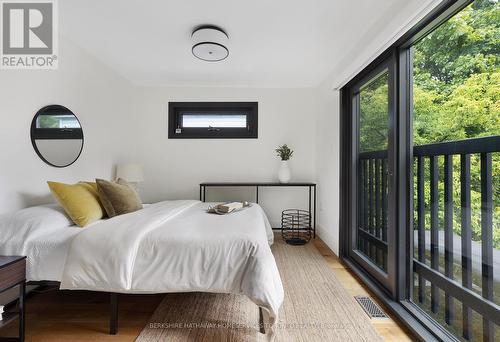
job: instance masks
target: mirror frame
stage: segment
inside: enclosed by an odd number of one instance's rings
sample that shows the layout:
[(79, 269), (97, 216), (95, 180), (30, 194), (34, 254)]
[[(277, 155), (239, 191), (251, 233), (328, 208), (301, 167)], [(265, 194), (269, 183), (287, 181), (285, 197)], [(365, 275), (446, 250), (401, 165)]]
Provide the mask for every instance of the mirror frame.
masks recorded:
[[(75, 163), (79, 158), (83, 150), (84, 144), (84, 138), (83, 129), (80, 121), (76, 115), (70, 110), (66, 107), (61, 105), (55, 104), (45, 106), (37, 111), (31, 122), (30, 135), (31, 142), (34, 149), (39, 158), (47, 164), (53, 167), (62, 168), (68, 167)], [(58, 108), (69, 112), (73, 114), (80, 126), (81, 136), (81, 147), (79, 152), (75, 159), (71, 163), (64, 165), (56, 165), (47, 160), (41, 153), (36, 145), (34, 136), (36, 135), (36, 121), (39, 116), (44, 112), (51, 109), (55, 109)], [(75, 133), (67, 130), (69, 129), (60, 129), (59, 133), (62, 133), (62, 139), (71, 139)]]

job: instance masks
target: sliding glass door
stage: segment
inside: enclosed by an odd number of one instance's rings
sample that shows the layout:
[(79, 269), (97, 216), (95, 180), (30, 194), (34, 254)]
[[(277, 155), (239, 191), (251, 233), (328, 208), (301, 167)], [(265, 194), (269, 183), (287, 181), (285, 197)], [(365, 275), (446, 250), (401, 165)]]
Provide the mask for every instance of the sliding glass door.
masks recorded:
[(413, 183), (414, 187), (413, 206), (413, 293), (411, 301), (451, 333), (465, 341), (487, 341), (500, 340), (500, 173), (500, 47), (498, 41), (500, 34), (500, 6), (497, 1), (475, 1), (468, 5), (429, 34), (411, 46), (413, 83), (412, 90)]
[(500, 2), (495, 0), (443, 1), (440, 6), (350, 81), (341, 91), (342, 111), (341, 194), (342, 257), (360, 277), (408, 326), (415, 333), (425, 340), (500, 341), (500, 44)]
[(353, 172), (351, 187), (354, 202), (352, 213), (349, 255), (355, 260), (391, 294), (394, 289), (394, 229), (393, 210), (389, 204), (394, 202), (393, 197), (394, 189), (391, 183), (394, 166), (393, 149), (394, 145), (393, 132), (394, 99), (393, 95), (394, 73), (392, 68), (393, 62), (392, 58), (388, 58), (352, 87), (350, 95), (353, 136), (352, 144), (353, 148), (352, 160)]

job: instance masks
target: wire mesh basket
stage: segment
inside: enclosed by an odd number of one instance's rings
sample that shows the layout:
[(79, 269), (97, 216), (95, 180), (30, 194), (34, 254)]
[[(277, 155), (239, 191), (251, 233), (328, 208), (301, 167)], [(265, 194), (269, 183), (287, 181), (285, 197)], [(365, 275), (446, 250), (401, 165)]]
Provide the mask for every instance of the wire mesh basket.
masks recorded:
[(287, 209), (282, 212), (281, 225), (281, 229), (282, 237), (286, 243), (293, 245), (303, 245), (310, 241), (312, 236), (311, 217), (310, 212), (306, 210), (294, 209)]

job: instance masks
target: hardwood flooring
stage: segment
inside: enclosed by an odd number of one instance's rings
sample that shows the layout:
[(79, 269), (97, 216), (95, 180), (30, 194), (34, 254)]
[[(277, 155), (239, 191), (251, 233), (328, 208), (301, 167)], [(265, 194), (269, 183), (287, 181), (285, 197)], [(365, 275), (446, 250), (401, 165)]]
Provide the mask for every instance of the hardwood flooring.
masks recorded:
[(388, 342), (396, 342), (413, 341), (417, 340), (410, 331), (399, 322), (393, 316), (389, 315), (388, 309), (380, 302), (376, 298), (369, 289), (365, 287), (362, 283), (341, 261), (321, 239), (317, 238), (313, 241), (316, 247), (327, 261), (331, 268), (334, 272), (336, 277), (347, 291), (353, 296), (361, 295), (365, 296), (369, 296), (374, 299), (377, 303), (390, 317), (389, 319), (372, 319), (371, 322), (378, 333)]
[[(30, 294), (27, 299), (26, 330), (26, 342), (62, 342), (71, 341), (80, 342), (103, 341), (134, 341), (161, 300), (162, 295), (123, 295), (119, 297), (119, 335), (108, 335), (109, 327), (109, 294), (83, 291), (49, 291), (43, 290), (48, 292)], [(14, 323), (0, 331), (0, 336), (17, 336), (17, 324)]]
[[(109, 310), (109, 294), (80, 291), (58, 291), (45, 289), (44, 292), (31, 293), (27, 300), (26, 342), (61, 342), (72, 341), (76, 342), (111, 341), (134, 341), (143, 328), (161, 300), (162, 295), (120, 295), (119, 300), (119, 333), (113, 336), (108, 334)], [(318, 237), (313, 243), (328, 262), (335, 275), (351, 295), (372, 295)], [(380, 335), (387, 341), (413, 341), (410, 333), (403, 328), (393, 318), (385, 320), (372, 320), (372, 324)], [(17, 323), (13, 323), (0, 330), (0, 337), (17, 335)]]

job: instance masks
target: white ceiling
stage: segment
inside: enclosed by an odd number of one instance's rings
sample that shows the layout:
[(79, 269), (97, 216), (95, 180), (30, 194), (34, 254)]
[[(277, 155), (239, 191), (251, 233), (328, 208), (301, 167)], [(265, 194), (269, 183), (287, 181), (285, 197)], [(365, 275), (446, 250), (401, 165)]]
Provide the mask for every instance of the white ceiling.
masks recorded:
[[(332, 71), (359, 49), (362, 42), (368, 42), (375, 37), (387, 23), (410, 6), (417, 7), (428, 1), (416, 0), (260, 0), (147, 0), (59, 0), (60, 32), (65, 36), (115, 70), (133, 83), (142, 85), (175, 86), (236, 86), (259, 87), (305, 87), (316, 86)], [(201, 24), (215, 24), (226, 30), (230, 37), (229, 47), (230, 55), (225, 61), (214, 63), (201, 61), (192, 56), (190, 35), (193, 28)]]

